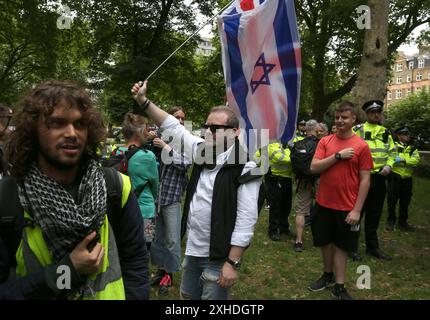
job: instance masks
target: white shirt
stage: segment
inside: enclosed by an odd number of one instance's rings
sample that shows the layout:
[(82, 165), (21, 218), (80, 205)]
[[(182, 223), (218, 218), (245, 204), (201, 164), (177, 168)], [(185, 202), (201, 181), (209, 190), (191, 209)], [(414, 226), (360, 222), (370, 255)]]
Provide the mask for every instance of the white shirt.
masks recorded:
[[(196, 191), (191, 201), (187, 224), (187, 230), (188, 234), (185, 254), (190, 256), (201, 257), (209, 257), (212, 201), (214, 184), (215, 179), (219, 171), (227, 160), (233, 148), (233, 145), (225, 152), (217, 156), (217, 164), (214, 169), (210, 170), (207, 167), (202, 170), (197, 186)], [(255, 179), (255, 180), (239, 186), (237, 200), (237, 215), (235, 227), (231, 239), (231, 245), (242, 247), (248, 246), (252, 239), (258, 215), (257, 203), (261, 179)], [(182, 138), (186, 156), (195, 159), (198, 144), (205, 141), (204, 140), (189, 133), (173, 116), (169, 116), (160, 127), (162, 131), (163, 138), (167, 135), (174, 138), (173, 142), (169, 145), (180, 153), (181, 140)], [(242, 174), (256, 167), (255, 162), (251, 161), (246, 163), (242, 171)]]

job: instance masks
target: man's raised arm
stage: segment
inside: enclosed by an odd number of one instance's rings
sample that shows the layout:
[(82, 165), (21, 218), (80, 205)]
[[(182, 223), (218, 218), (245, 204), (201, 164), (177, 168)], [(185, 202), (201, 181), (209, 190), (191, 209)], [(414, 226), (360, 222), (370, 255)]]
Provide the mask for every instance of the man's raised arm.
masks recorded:
[(149, 118), (153, 120), (157, 126), (160, 126), (169, 115), (169, 114), (157, 106), (146, 97), (147, 89), (147, 81), (145, 80), (144, 82), (140, 81), (137, 83), (135, 83), (131, 90), (133, 97), (142, 109), (141, 111), (145, 111)]

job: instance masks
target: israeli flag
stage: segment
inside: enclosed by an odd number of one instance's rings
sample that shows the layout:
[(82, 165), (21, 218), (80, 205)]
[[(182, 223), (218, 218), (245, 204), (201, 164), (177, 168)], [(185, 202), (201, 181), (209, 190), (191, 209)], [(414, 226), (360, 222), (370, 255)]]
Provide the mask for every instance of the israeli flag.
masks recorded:
[(295, 132), (299, 102), (301, 78), (301, 58), (300, 43), (293, 0), (236, 0), (218, 18), (218, 27), (221, 40), (223, 65), (228, 104), (237, 114), (248, 138), (248, 147), (253, 144), (252, 150), (258, 148), (256, 139), (250, 132), (254, 129), (268, 129), (270, 140), (281, 140), (284, 144), (293, 138)]

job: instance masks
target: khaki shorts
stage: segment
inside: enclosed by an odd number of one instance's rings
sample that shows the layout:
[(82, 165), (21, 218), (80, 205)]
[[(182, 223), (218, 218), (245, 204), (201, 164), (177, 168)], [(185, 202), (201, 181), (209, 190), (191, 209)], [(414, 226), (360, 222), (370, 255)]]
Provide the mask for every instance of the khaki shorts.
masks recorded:
[(317, 181), (312, 182), (304, 180), (299, 182), (299, 187), (296, 194), (295, 203), (295, 207), (296, 215), (300, 215), (309, 216), (311, 208), (314, 202), (315, 198), (316, 191), (319, 183), (319, 179), (315, 180)]

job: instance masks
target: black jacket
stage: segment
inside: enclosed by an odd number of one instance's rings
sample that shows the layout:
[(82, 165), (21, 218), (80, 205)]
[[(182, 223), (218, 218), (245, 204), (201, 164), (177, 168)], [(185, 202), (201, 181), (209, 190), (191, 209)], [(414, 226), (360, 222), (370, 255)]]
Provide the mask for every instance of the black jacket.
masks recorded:
[[(114, 230), (119, 256), (126, 296), (127, 299), (149, 299), (149, 268), (148, 270), (149, 256), (143, 236), (143, 221), (135, 194), (131, 192), (128, 200), (121, 213), (121, 216)], [(70, 260), (69, 256), (64, 257), (59, 263), (47, 266), (44, 270), (19, 278), (8, 280), (9, 276), (10, 270), (16, 266), (16, 261), (14, 258), (14, 253), (10, 254), (0, 235), (0, 300), (49, 299), (59, 299), (64, 298), (65, 290), (57, 290), (56, 281), (58, 275), (56, 272), (58, 265), (69, 265), (71, 272), (71, 285), (72, 289), (77, 288), (82, 284), (83, 280), (76, 272)]]
[[(241, 174), (245, 165), (244, 163), (249, 160), (246, 151), (241, 148), (238, 140), (236, 140), (235, 145), (226, 162), (218, 172), (214, 183), (211, 213), (211, 227), (209, 256), (210, 260), (223, 260), (227, 258), (231, 247), (231, 237), (234, 230), (237, 216), (237, 191), (240, 185), (261, 177), (257, 175), (252, 175), (248, 172), (242, 176)], [(182, 219), (181, 224), (181, 236), (185, 236), (189, 211), (191, 202), (196, 191), (201, 172), (204, 168), (204, 165), (200, 165), (194, 164), (185, 199)]]

